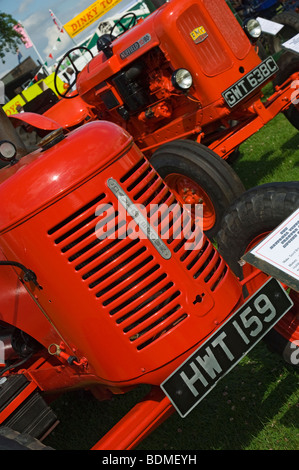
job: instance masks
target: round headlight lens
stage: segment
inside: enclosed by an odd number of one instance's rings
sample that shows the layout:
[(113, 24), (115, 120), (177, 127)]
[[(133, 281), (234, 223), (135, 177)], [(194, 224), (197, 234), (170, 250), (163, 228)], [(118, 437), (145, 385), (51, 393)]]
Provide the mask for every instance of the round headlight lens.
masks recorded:
[(192, 86), (193, 82), (192, 76), (190, 72), (188, 70), (184, 69), (177, 69), (173, 74), (172, 79), (173, 85), (181, 90), (187, 90)]
[(251, 19), (247, 22), (246, 27), (246, 29), (248, 33), (253, 39), (257, 39), (261, 36), (262, 32), (262, 29), (260, 23), (255, 19)]
[(14, 144), (9, 141), (0, 141), (0, 158), (5, 161), (9, 161), (14, 160), (15, 157), (17, 152), (15, 147)]

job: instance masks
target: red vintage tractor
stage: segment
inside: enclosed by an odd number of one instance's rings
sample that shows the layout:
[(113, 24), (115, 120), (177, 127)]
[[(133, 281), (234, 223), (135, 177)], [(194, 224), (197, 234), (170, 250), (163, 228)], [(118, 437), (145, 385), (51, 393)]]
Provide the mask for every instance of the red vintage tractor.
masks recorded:
[[(115, 29), (99, 39), (97, 55), (80, 72), (72, 60), (73, 49), (62, 58), (71, 60), (75, 72), (73, 81), (62, 96), (65, 98), (41, 116), (26, 113), (12, 117), (14, 121), (21, 119), (35, 127), (47, 131), (62, 127), (67, 131), (92, 120), (100, 119), (116, 123), (130, 133), (139, 149), (148, 157), (155, 168), (182, 203), (204, 203), (204, 231), (211, 239), (217, 234), (224, 211), (244, 190), (243, 184), (225, 161), (241, 143), (256, 132), (275, 116), (289, 108), (295, 91), (291, 84), (299, 77), (296, 68), (281, 81), (277, 62), (271, 56), (262, 61), (259, 57), (256, 44), (260, 31), (255, 19), (242, 26), (225, 0), (173, 0), (166, 2), (158, 0), (154, 2), (159, 8), (145, 19), (137, 22), (132, 13), (126, 15), (116, 25), (122, 34), (115, 37)], [(275, 92), (266, 100), (262, 101), (262, 88), (275, 77), (277, 81)], [(60, 71), (60, 63), (55, 73)], [(76, 92), (71, 90), (76, 84)]]
[[(92, 450), (126, 450), (134, 448), (175, 410), (184, 418), (216, 384), (259, 340), (268, 336), (273, 330), (283, 344), (283, 352), (291, 363), (294, 350), (298, 345), (298, 295), (280, 282), (253, 268), (236, 275), (190, 215), (182, 206), (125, 130), (113, 123), (99, 120), (84, 125), (66, 134), (61, 129), (53, 132), (40, 142), (40, 149), (19, 158), (11, 141), (0, 141), (0, 157), (10, 162), (0, 173), (1, 216), (0, 221), (0, 281), (1, 285), (0, 320), (0, 448), (45, 448), (38, 442), (56, 426), (57, 419), (51, 408), (52, 399), (67, 391), (78, 389), (90, 390), (99, 400), (106, 400), (145, 384), (151, 387), (150, 393), (142, 400), (93, 446)], [(219, 235), (219, 245), (233, 269), (237, 270), (239, 257), (263, 236), (299, 207), (299, 182), (257, 188), (243, 195), (228, 213)], [(259, 221), (250, 235), (244, 210)]]

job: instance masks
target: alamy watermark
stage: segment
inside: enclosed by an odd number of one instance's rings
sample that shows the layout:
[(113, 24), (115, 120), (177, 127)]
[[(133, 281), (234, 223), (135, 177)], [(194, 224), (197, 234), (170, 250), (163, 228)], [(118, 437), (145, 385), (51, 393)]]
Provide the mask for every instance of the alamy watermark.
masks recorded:
[(5, 364), (5, 345), (3, 341), (1, 339), (0, 341), (0, 367)]
[(293, 105), (295, 105), (299, 104), (299, 80), (294, 80), (291, 84), (291, 89), (295, 89), (295, 90), (291, 95), (291, 101)]
[(133, 240), (137, 238), (150, 240), (154, 245), (158, 251), (163, 250), (169, 240), (185, 240), (184, 244), (185, 250), (197, 250), (201, 249), (203, 241), (203, 208), (202, 204), (198, 204), (192, 205), (188, 204), (181, 206), (176, 203), (171, 205), (163, 204), (152, 204), (147, 208), (141, 204), (133, 203), (129, 197), (125, 194), (118, 194), (118, 204), (115, 206), (110, 203), (98, 205), (95, 214), (99, 219), (95, 229), (97, 238), (102, 240), (107, 238), (112, 239), (122, 239), (129, 238)]
[(290, 348), (292, 351), (290, 355), (290, 361), (292, 365), (299, 365), (299, 340), (292, 342)]
[(5, 103), (5, 86), (3, 81), (1, 79), (0, 82), (0, 105), (6, 104)]

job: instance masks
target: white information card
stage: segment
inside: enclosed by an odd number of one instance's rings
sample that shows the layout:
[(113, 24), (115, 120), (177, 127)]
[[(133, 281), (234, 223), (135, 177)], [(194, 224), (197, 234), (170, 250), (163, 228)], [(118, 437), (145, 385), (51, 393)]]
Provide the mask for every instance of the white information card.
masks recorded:
[(272, 232), (258, 245), (248, 253), (243, 256), (243, 260), (253, 265), (299, 292), (299, 209), (298, 209)]
[(293, 37), (287, 41), (282, 44), (283, 47), (287, 49), (291, 50), (294, 52), (299, 53), (299, 34), (297, 34), (297, 35)]
[(285, 26), (278, 23), (259, 17), (257, 19), (259, 22), (261, 26), (263, 32), (274, 36)]

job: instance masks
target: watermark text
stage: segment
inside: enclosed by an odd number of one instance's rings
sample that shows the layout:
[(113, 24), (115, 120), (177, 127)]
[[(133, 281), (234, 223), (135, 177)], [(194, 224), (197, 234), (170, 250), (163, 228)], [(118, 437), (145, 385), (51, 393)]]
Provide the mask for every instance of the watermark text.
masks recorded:
[(5, 86), (3, 81), (1, 79), (0, 82), (0, 105), (6, 104), (5, 103)]
[(155, 244), (165, 240), (166, 244), (170, 240), (180, 240), (184, 241), (184, 246), (187, 251), (201, 248), (203, 240), (203, 208), (202, 204), (198, 204), (192, 205), (188, 204), (181, 206), (176, 203), (171, 205), (163, 204), (152, 204), (147, 208), (141, 204), (134, 203), (129, 199), (120, 197), (116, 208), (113, 204), (100, 204), (97, 208), (95, 214), (98, 219), (96, 226), (96, 234), (97, 238), (103, 240), (107, 238), (112, 239), (122, 239), (129, 238), (133, 240), (137, 238), (142, 240), (148, 239)]

